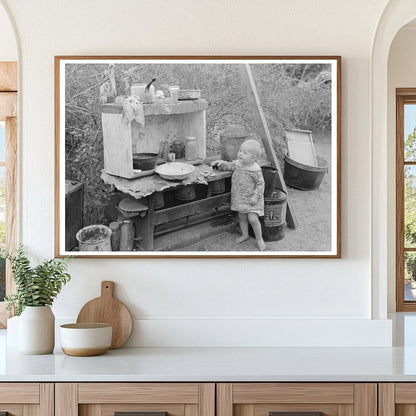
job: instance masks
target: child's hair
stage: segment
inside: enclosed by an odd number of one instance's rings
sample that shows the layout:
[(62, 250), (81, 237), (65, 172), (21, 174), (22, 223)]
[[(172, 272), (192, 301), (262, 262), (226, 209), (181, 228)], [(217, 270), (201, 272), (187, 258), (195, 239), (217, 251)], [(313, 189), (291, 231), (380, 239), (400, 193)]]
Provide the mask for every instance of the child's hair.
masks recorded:
[(256, 140), (250, 139), (242, 143), (246, 146), (247, 146), (251, 153), (257, 158), (261, 156), (261, 152), (262, 150), (260, 144)]

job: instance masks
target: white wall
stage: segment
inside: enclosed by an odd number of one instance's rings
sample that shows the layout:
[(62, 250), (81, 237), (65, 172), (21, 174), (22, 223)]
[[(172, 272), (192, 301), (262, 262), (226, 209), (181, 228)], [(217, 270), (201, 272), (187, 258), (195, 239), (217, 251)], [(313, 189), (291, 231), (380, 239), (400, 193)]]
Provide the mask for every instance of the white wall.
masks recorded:
[(0, 4), (0, 61), (17, 61), (18, 59), (17, 45), (11, 22), (5, 10)]
[(387, 345), (391, 343), (390, 324), (386, 319), (386, 299), (380, 299), (379, 320), (371, 320), (371, 202), (370, 93), (370, 52), (375, 29), (388, 0), (300, 0), (293, 2), (282, 0), (163, 0), (125, 0), (117, 2), (110, 0), (41, 0), (0, 0), (9, 7), (21, 40), (21, 160), (22, 240), (37, 256), (53, 257), (54, 235), (54, 85), (53, 55), (158, 55), (191, 54), (338, 55), (342, 56), (343, 119), (342, 140), (342, 259), (268, 259), (189, 260), (177, 259), (74, 259), (71, 266), (72, 280), (55, 303), (55, 314), (62, 319), (72, 320), (84, 303), (99, 294), (100, 280), (113, 279), (117, 285), (116, 295), (126, 303), (137, 320), (135, 336), (129, 345)]
[(388, 253), (389, 251), (388, 276), (389, 293), (388, 300), (388, 308), (389, 312), (394, 312), (396, 307), (395, 298), (396, 290), (395, 286), (396, 282), (395, 277), (396, 270), (395, 253), (396, 248), (395, 241), (396, 223), (395, 212), (395, 199), (396, 187), (395, 178), (396, 156), (396, 98), (395, 94), (396, 88), (416, 87), (416, 26), (404, 27), (396, 34), (390, 49), (388, 65), (388, 163), (387, 167), (388, 173), (388, 212), (389, 216), (388, 223)]

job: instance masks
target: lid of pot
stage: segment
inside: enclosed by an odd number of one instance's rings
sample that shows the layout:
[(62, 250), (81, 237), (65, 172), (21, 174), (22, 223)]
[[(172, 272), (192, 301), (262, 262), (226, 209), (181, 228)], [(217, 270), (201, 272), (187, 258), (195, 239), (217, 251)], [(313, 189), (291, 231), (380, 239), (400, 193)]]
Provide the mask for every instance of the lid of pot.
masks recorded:
[(121, 200), (119, 204), (119, 208), (126, 212), (138, 212), (147, 210), (149, 208), (140, 200), (138, 200), (130, 196)]

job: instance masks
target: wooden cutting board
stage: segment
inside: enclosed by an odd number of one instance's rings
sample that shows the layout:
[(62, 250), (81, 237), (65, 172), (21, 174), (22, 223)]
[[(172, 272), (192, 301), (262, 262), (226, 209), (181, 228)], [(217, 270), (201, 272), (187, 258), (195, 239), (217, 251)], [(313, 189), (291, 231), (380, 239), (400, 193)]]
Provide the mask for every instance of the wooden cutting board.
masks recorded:
[(123, 345), (130, 337), (132, 330), (132, 317), (127, 307), (120, 301), (113, 297), (113, 293), (115, 284), (111, 281), (103, 281), (101, 284), (101, 296), (90, 301), (83, 306), (78, 315), (77, 319), (77, 323), (107, 323), (112, 325), (112, 340), (111, 349), (117, 348)]

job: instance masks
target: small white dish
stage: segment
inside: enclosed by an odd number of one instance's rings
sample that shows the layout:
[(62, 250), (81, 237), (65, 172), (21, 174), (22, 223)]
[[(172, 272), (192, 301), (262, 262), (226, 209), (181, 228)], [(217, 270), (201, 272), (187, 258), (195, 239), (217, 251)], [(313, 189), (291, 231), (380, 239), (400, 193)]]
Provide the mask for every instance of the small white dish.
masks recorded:
[(65, 324), (60, 326), (60, 335), (61, 347), (64, 353), (73, 356), (90, 356), (103, 354), (111, 347), (112, 335), (112, 326), (105, 323), (72, 323), (70, 324)]
[(169, 180), (174, 180), (178, 181), (184, 179), (192, 173), (196, 168), (192, 165), (187, 163), (177, 162), (173, 162), (157, 166), (155, 170), (162, 178)]

